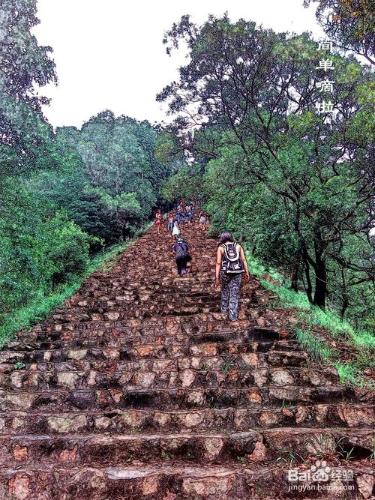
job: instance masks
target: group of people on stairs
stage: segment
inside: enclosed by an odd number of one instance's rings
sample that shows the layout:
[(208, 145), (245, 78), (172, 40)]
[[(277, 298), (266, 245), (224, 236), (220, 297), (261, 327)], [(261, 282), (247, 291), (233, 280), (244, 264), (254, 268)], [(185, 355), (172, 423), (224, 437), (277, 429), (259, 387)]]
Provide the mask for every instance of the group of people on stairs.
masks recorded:
[[(227, 231), (220, 235), (216, 256), (215, 279), (215, 288), (221, 288), (221, 312), (226, 314), (231, 321), (238, 320), (240, 293), (243, 276), (244, 274), (246, 282), (250, 280), (248, 265), (244, 251), (241, 245), (235, 242), (233, 234)], [(172, 247), (172, 251), (175, 257), (178, 275), (181, 276), (188, 274), (188, 265), (192, 260), (189, 250), (189, 244), (183, 239), (180, 229), (180, 225), (185, 223), (192, 224), (194, 220), (194, 203), (189, 203), (185, 205), (183, 201), (177, 202), (176, 212), (170, 212), (167, 216), (166, 230), (175, 238), (175, 242)], [(205, 229), (208, 222), (207, 215), (200, 211), (197, 221), (199, 229)], [(155, 224), (159, 235), (163, 217), (159, 209), (155, 216)]]

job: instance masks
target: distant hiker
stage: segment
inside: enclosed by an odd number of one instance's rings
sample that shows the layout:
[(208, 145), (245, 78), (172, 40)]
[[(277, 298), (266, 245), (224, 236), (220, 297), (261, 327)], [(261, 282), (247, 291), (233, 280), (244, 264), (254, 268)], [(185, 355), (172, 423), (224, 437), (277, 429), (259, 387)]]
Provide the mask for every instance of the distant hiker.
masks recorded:
[(200, 212), (198, 222), (198, 224), (201, 229), (205, 229), (206, 226), (208, 221), (207, 217), (204, 212)]
[(187, 204), (186, 207), (186, 217), (187, 221), (191, 224), (193, 217), (193, 210), (191, 205), (189, 204)]
[(162, 215), (160, 209), (156, 211), (155, 218), (155, 226), (156, 224), (158, 235), (160, 232), (160, 228), (162, 220)]
[(227, 313), (230, 320), (234, 321), (238, 319), (238, 314), (240, 294), (240, 290), (242, 279), (242, 274), (245, 274), (246, 280), (250, 280), (250, 276), (246, 259), (242, 246), (236, 243), (230, 232), (224, 232), (220, 236), (216, 260), (215, 286), (219, 286), (221, 281), (221, 313)]
[(178, 223), (176, 219), (173, 224), (172, 232), (172, 236), (178, 237), (180, 234), (179, 224)]
[(175, 220), (179, 225), (182, 224), (183, 220), (183, 215), (181, 211), (177, 211), (175, 218)]
[(174, 216), (172, 212), (168, 214), (167, 230), (171, 235), (172, 233), (174, 222)]
[(189, 254), (189, 246), (186, 241), (184, 241), (182, 237), (177, 237), (176, 241), (172, 248), (174, 253), (177, 267), (177, 271), (179, 275), (183, 275), (187, 274), (187, 263), (193, 260)]

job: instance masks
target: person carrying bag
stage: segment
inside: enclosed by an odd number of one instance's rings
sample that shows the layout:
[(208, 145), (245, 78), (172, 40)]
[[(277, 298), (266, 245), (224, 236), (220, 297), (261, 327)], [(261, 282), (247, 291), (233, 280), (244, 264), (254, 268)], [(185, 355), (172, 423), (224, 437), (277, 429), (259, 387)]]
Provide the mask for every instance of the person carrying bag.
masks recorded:
[(224, 232), (220, 236), (216, 259), (215, 282), (215, 286), (218, 288), (221, 282), (221, 313), (227, 313), (230, 320), (234, 321), (238, 319), (240, 292), (243, 273), (249, 282), (250, 276), (246, 259), (242, 246), (234, 242), (233, 235), (229, 232)]

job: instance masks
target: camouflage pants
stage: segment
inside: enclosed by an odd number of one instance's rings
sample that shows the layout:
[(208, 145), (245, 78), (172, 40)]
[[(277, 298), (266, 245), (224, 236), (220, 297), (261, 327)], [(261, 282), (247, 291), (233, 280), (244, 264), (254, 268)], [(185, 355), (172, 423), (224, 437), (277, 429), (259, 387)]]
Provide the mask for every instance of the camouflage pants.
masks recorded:
[(220, 275), (221, 283), (221, 312), (228, 314), (230, 320), (237, 320), (238, 316), (241, 283), (242, 281), (242, 273), (234, 274), (227, 274), (222, 271)]

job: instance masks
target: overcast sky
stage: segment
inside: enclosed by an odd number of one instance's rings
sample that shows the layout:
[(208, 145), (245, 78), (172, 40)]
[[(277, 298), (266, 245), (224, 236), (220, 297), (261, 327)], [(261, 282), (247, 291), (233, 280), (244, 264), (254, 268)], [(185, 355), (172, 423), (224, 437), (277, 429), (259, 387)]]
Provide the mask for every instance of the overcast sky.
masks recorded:
[(38, 15), (41, 22), (34, 30), (40, 44), (53, 46), (59, 82), (57, 87), (52, 86), (44, 87), (41, 93), (52, 98), (52, 103), (43, 110), (53, 126), (70, 125), (81, 126), (83, 122), (104, 109), (110, 109), (117, 115), (125, 114), (139, 120), (160, 121), (166, 118), (165, 106), (155, 101), (155, 96), (164, 86), (177, 78), (177, 68), (184, 60), (182, 55), (167, 56), (162, 41), (164, 33), (185, 14), (190, 14), (194, 22), (202, 24), (210, 13), (220, 17), (227, 9), (230, 19), (234, 21), (242, 17), (277, 31), (288, 31), (298, 33), (310, 30), (316, 38), (321, 38), (323, 34), (315, 19), (313, 8), (304, 9), (302, 0), (138, 0), (130, 1), (122, 0), (38, 0)]

